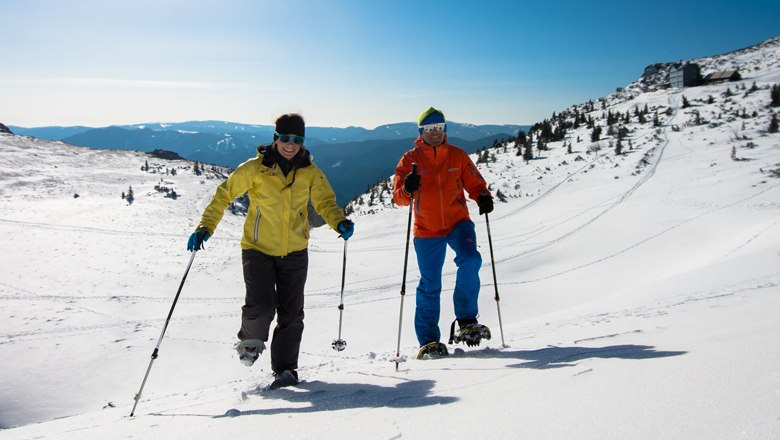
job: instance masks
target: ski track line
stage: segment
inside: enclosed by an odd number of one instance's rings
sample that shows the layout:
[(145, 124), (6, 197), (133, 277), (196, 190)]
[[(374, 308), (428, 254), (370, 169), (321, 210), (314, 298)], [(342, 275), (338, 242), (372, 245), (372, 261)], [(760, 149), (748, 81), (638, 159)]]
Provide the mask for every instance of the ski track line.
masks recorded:
[[(0, 334), (0, 338), (9, 339), (4, 341), (0, 341), (0, 345), (16, 342), (20, 339), (27, 340), (31, 336), (41, 336), (54, 334), (58, 336), (115, 328), (133, 326), (137, 328), (144, 327), (158, 326), (162, 320), (158, 318), (153, 319), (137, 320), (82, 326), (72, 326), (68, 327), (25, 331), (16, 333)], [(218, 319), (237, 316), (233, 311), (226, 313), (177, 317), (175, 321), (197, 321), (207, 319)]]
[[(0, 282), (0, 286), (3, 286), (13, 291), (21, 292), (23, 296), (30, 300), (36, 300), (51, 301), (48, 297), (52, 295), (40, 295), (24, 289), (4, 283)], [(75, 302), (67, 302), (74, 307), (99, 316), (111, 319), (116, 319), (114, 316), (91, 309), (79, 304)], [(0, 295), (0, 300), (13, 300), (15, 299), (20, 295)]]
[[(562, 329), (566, 327), (582, 327), (587, 324), (621, 319), (653, 317), (668, 313), (672, 309), (703, 301), (709, 301), (738, 296), (742, 294), (760, 294), (766, 289), (777, 288), (780, 284), (780, 278), (768, 281), (764, 280), (747, 282), (740, 286), (736, 286), (729, 290), (705, 290), (698, 292), (689, 293), (682, 298), (677, 297), (658, 301), (648, 304), (638, 305), (623, 309), (597, 314), (588, 314), (574, 317), (557, 323), (557, 329)], [(639, 328), (631, 331), (605, 335), (572, 341), (576, 343), (598, 339), (608, 338), (645, 332)], [(521, 331), (527, 333), (540, 334), (547, 331), (547, 324), (539, 324)]]
[[(578, 227), (564, 234), (530, 250), (511, 255), (495, 260), (497, 264), (508, 262), (522, 257), (526, 258), (547, 248), (580, 232), (600, 218), (621, 204), (655, 175), (657, 169), (663, 158), (664, 153), (670, 142), (667, 131), (668, 133), (671, 121), (677, 117), (678, 109), (675, 107), (675, 112), (670, 118), (663, 131), (664, 141), (658, 146), (652, 148), (658, 148), (654, 163), (650, 167), (646, 172), (641, 175), (638, 181), (606, 208)], [(543, 194), (544, 198), (551, 193), (566, 181), (565, 179)], [(512, 212), (514, 214), (518, 213), (540, 200), (538, 199), (521, 208)], [(443, 275), (451, 276), (457, 272), (451, 271), (443, 274)], [(591, 207), (579, 214), (581, 215), (594, 208)], [(484, 262), (482, 267), (486, 267), (489, 264)], [(581, 171), (586, 167), (582, 167), (577, 172)], [(606, 153), (598, 158), (602, 158)]]
[[(660, 146), (660, 151), (653, 165), (638, 182), (609, 207), (578, 228), (533, 249), (496, 260), (496, 263), (502, 263), (522, 257), (526, 258), (570, 236), (591, 224), (596, 220), (623, 202), (654, 175), (660, 163), (664, 152), (670, 141), (666, 130), (663, 133), (666, 141)], [(717, 208), (689, 219), (645, 239), (616, 253), (594, 261), (551, 275), (533, 280), (504, 283), (507, 284), (521, 284), (543, 280), (567, 273), (610, 259), (680, 226), (717, 211), (731, 207), (764, 193), (779, 186), (775, 185), (751, 196), (728, 205)], [(777, 222), (754, 237), (742, 246), (746, 245), (751, 241), (777, 224)], [(670, 119), (670, 123), (677, 115), (677, 109)], [(563, 181), (551, 189), (548, 193), (563, 183)], [(450, 275), (455, 272), (448, 272), (442, 275)], [(521, 212), (525, 207), (515, 211)]]
[[(599, 217), (616, 206), (628, 197), (625, 194), (621, 196), (613, 196), (601, 203), (605, 203), (616, 197), (620, 197), (617, 201), (612, 203), (610, 206), (584, 224), (555, 239), (540, 245), (536, 248), (500, 259), (495, 259), (496, 263), (502, 263), (521, 256), (527, 257), (548, 247), (564, 239), (577, 232), (582, 228), (593, 222)], [(394, 282), (377, 285), (375, 284), (368, 287), (346, 289), (344, 294), (353, 294), (372, 291), (390, 289), (398, 286), (398, 282)], [(593, 206), (581, 212), (576, 213), (565, 219), (561, 220), (555, 224), (540, 227), (542, 232), (554, 228), (571, 220), (584, 215), (589, 211), (598, 208), (598, 206)], [(382, 281), (392, 278), (400, 278), (400, 270), (399, 272), (378, 277), (363, 279), (351, 282), (352, 285)], [(340, 285), (334, 285), (313, 290), (309, 295), (332, 295), (339, 292)], [(456, 270), (442, 272), (443, 279), (457, 274)], [(419, 275), (419, 269), (409, 268), (407, 274), (415, 275)], [(481, 267), (484, 268), (489, 266), (489, 262), (485, 261)], [(514, 242), (509, 245), (520, 245), (520, 242)]]
[[(610, 152), (606, 150), (605, 152), (597, 156), (592, 160), (588, 162), (578, 169), (570, 173), (556, 184), (551, 187), (541, 195), (529, 203), (514, 210), (505, 212), (495, 217), (496, 220), (501, 220), (507, 217), (513, 217), (517, 214), (530, 208), (549, 196), (561, 186), (569, 181), (569, 179), (587, 169), (590, 169), (591, 165), (608, 156)], [(651, 135), (652, 131), (648, 129), (648, 131), (635, 139), (639, 140)], [(673, 115), (670, 120), (674, 117)]]
[[(175, 238), (183, 240), (187, 238), (188, 234), (165, 233), (150, 231), (142, 231), (120, 230), (82, 226), (64, 225), (49, 223), (32, 222), (13, 220), (0, 218), (0, 223), (55, 230), (78, 231), (113, 235), (130, 236), (132, 237), (140, 235), (149, 236)], [(240, 242), (240, 239), (235, 238), (215, 237), (214, 240), (219, 240), (233, 242)]]
[[(0, 223), (40, 228), (45, 229), (76, 231), (100, 233), (111, 235), (118, 235), (134, 237), (139, 235), (159, 237), (175, 238), (181, 240), (186, 240), (189, 234), (167, 233), (148, 231), (115, 230), (113, 229), (79, 226), (67, 225), (61, 225), (50, 223), (30, 222), (0, 218)], [(343, 252), (340, 250), (327, 250), (316, 247), (309, 248), (310, 253), (337, 254)], [(216, 240), (235, 243), (240, 243), (242, 237), (213, 237), (209, 240)], [(358, 251), (359, 252), (366, 252), (366, 250)]]
[[(76, 301), (97, 301), (101, 302), (114, 301), (120, 303), (124, 302), (137, 303), (170, 303), (172, 299), (144, 296), (137, 296), (127, 295), (103, 297), (95, 296), (74, 296), (47, 294), (46, 295), (30, 294), (23, 294), (21, 295), (0, 295), (0, 301), (28, 301), (41, 300), (49, 302), (63, 302), (71, 304), (78, 307), (82, 307), (74, 303)], [(192, 303), (196, 304), (217, 303), (231, 304), (232, 303), (239, 303), (243, 301), (243, 297), (222, 298), (200, 297), (184, 297), (179, 299), (178, 303)], [(84, 308), (84, 309), (93, 313), (105, 316), (109, 316), (102, 313)]]
[[(593, 261), (562, 271), (542, 277), (530, 280), (506, 282), (504, 284), (516, 285), (536, 282), (549, 279), (600, 263), (613, 258), (663, 235), (682, 226), (695, 221), (719, 211), (732, 208), (764, 193), (772, 190), (780, 186), (780, 184), (777, 184), (745, 198), (700, 214), (680, 222), (656, 233), (616, 252)], [(744, 244), (721, 258), (722, 259), (744, 246), (766, 231), (777, 225), (780, 221), (778, 221), (771, 226), (749, 240)]]
[(780, 222), (780, 221), (777, 221), (772, 224), (756, 234), (747, 240), (742, 244), (738, 246), (728, 253), (721, 257), (721, 261), (725, 259), (731, 255), (737, 252), (741, 249), (745, 247), (754, 241), (763, 234), (777, 226)]
[[(611, 206), (588, 222), (564, 235), (530, 250), (504, 258), (495, 260), (498, 263), (509, 261), (519, 256), (527, 257), (552, 245), (576, 232), (581, 228), (592, 222), (614, 206)], [(360, 288), (351, 288), (345, 290), (345, 294), (353, 294), (380, 290), (391, 289), (398, 286), (397, 282), (392, 282)], [(541, 229), (542, 232), (552, 229), (566, 223), (571, 220), (584, 215), (589, 211), (598, 208), (598, 206), (593, 206), (581, 212), (573, 214), (569, 217), (561, 220), (557, 223), (546, 226), (541, 226), (537, 230)], [(372, 283), (387, 280), (393, 278), (400, 278), (400, 270), (399, 272), (383, 276), (358, 280), (350, 283), (354, 286), (355, 284)], [(339, 293), (340, 285), (334, 285), (313, 290), (309, 295), (315, 296), (326, 295), (333, 295)], [(442, 272), (443, 279), (457, 274), (456, 270)], [(419, 275), (419, 269), (413, 268), (409, 268), (407, 274), (415, 275)], [(484, 262), (481, 268), (489, 267), (489, 262)], [(618, 196), (613, 196), (601, 203), (606, 203), (610, 200)], [(514, 242), (509, 245), (520, 245), (520, 242)], [(621, 202), (621, 200), (612, 204), (615, 205)], [(523, 235), (529, 234), (524, 232)]]

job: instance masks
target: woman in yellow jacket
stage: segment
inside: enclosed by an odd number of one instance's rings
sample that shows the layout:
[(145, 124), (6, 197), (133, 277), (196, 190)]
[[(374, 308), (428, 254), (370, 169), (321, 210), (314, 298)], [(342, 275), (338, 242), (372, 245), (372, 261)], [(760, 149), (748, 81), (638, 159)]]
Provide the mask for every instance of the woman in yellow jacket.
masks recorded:
[(250, 367), (265, 349), (271, 321), (277, 314), (277, 323), (271, 343), (271, 366), (276, 378), (272, 387), (292, 385), (297, 383), (298, 356), (303, 329), (304, 288), (307, 274), (309, 228), (307, 206), (309, 201), (326, 222), (346, 240), (353, 234), (354, 225), (336, 204), (336, 197), (325, 175), (311, 160), (309, 153), (304, 147), (305, 123), (299, 114), (285, 114), (276, 120), (273, 145), (258, 148), (258, 156), (243, 163), (217, 188), (211, 201), (203, 213), (199, 226), (189, 239), (188, 250), (195, 251), (213, 234), (229, 203), (247, 191), (250, 201), (241, 242), (243, 268), (246, 291), (245, 303), (242, 309), (242, 322), (236, 347), (241, 362)]

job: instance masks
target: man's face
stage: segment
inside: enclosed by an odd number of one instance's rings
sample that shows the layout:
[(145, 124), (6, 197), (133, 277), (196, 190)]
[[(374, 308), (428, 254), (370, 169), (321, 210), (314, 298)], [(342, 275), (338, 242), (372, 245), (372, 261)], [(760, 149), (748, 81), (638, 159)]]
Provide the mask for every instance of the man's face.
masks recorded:
[(424, 142), (432, 146), (438, 146), (442, 144), (444, 140), (445, 132), (445, 123), (438, 123), (436, 124), (430, 124), (422, 126), (423, 131), (421, 136)]

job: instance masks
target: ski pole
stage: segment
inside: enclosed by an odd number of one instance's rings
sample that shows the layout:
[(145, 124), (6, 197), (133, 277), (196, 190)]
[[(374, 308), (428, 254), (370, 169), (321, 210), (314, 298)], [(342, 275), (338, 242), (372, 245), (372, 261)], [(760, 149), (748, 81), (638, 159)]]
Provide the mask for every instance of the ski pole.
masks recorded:
[(191, 252), (192, 254), (174, 299), (155, 348), (153, 350), (149, 364), (138, 392), (134, 398), (135, 401), (129, 417), (133, 417), (135, 410), (140, 398), (154, 361), (158, 356), (159, 349), (176, 304), (178, 300), (187, 276), (196, 254), (197, 249)]
[(338, 339), (334, 340), (332, 344), (333, 349), (337, 351), (343, 351), (346, 347), (346, 342), (341, 337), (344, 303), (343, 296), (344, 298), (345, 276), (346, 261), (347, 249), (347, 240), (344, 240), (344, 249), (343, 256), (342, 275), (341, 286), (340, 303), (338, 307), (339, 311), (339, 322)]
[[(396, 364), (396, 371), (398, 370), (400, 359), (400, 347), (403, 309), (406, 287), (407, 263), (408, 263), (409, 247), (410, 236), (414, 199), (414, 192), (410, 196), (410, 200), (406, 236), (406, 240), (404, 262), (402, 281), (400, 293), (401, 299), (399, 317), (399, 324), (397, 342), (397, 346), (395, 362)], [(412, 174), (416, 174), (417, 163), (412, 163)]]
[(501, 315), (500, 306), (500, 299), (497, 282), (494, 257), (491, 234), (490, 229), (488, 213), (485, 213), (486, 224), (490, 251), (491, 263), (492, 268), (494, 285), (495, 289), (495, 296), (494, 298), (496, 302), (498, 314), (499, 324), (502, 342), (502, 348), (508, 348), (504, 341), (504, 335)]

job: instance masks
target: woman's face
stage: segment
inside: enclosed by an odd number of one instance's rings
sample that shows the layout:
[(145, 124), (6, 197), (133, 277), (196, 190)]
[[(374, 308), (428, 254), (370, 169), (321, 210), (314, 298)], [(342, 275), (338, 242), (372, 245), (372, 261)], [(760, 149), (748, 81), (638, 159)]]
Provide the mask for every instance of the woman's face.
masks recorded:
[(287, 139), (289, 142), (282, 142), (282, 138), (289, 138), (286, 136), (281, 138), (280, 138), (275, 141), (277, 150), (285, 159), (290, 160), (300, 151), (302, 145), (294, 143), (292, 138)]

